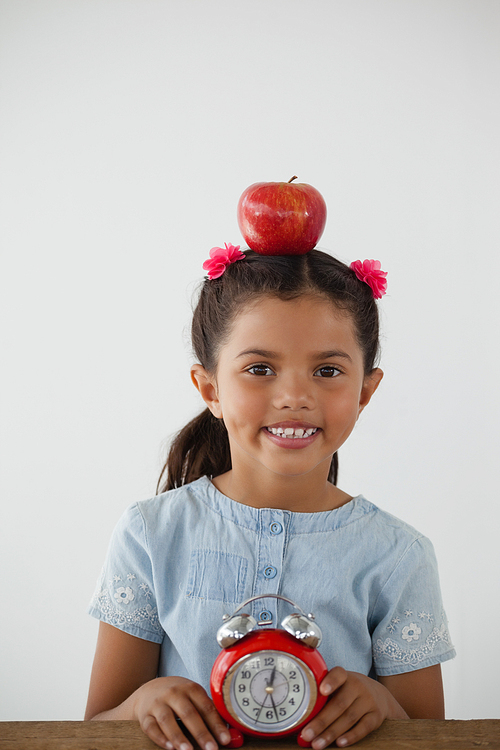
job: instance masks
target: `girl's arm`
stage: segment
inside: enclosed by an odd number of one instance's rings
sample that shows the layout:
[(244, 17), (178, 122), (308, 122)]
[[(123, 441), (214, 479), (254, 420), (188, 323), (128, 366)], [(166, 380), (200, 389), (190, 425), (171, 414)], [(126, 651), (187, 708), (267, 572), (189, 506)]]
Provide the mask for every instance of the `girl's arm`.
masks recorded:
[(441, 669), (442, 665), (438, 664), (427, 668), (399, 675), (379, 677), (379, 682), (386, 687), (399, 704), (405, 711), (410, 719), (434, 719), (443, 720), (445, 716), (444, 696)]
[(156, 677), (158, 669), (160, 650), (159, 644), (134, 637), (108, 624), (100, 622), (96, 650), (92, 670), (87, 705), (85, 715), (85, 720), (96, 718), (100, 720), (129, 719), (134, 717), (125, 715), (127, 708), (120, 705), (142, 685)]
[(347, 671), (339, 667), (332, 669), (324, 679), (320, 687), (321, 693), (332, 696), (323, 709), (301, 732), (301, 737), (306, 741), (312, 743), (313, 750), (321, 750), (334, 742), (341, 747), (352, 745), (380, 726), (385, 719), (444, 719), (444, 701), (440, 665), (435, 665), (430, 667), (403, 674), (385, 677), (375, 680), (361, 674)]
[(216, 736), (222, 745), (230, 742), (230, 735), (206, 692), (200, 685), (181, 677), (169, 677), (157, 678), (160, 650), (159, 645), (130, 635), (108, 624), (101, 622), (91, 677), (85, 720), (137, 720), (146, 734), (157, 744), (170, 750), (192, 750), (192, 745), (182, 732), (177, 721), (178, 716), (203, 750), (217, 750)]

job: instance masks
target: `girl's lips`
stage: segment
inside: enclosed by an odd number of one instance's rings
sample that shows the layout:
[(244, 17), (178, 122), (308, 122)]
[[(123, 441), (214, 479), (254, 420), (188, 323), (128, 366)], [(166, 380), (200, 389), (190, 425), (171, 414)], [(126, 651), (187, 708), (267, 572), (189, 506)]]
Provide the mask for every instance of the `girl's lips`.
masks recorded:
[(286, 426), (284, 427), (280, 426), (276, 427), (270, 426), (266, 428), (266, 429), (273, 434), (292, 439), (301, 439), (304, 437), (309, 437), (317, 431), (317, 427), (298, 427)]
[(292, 423), (283, 423), (276, 425), (268, 426), (263, 428), (264, 433), (276, 444), (281, 447), (293, 449), (303, 448), (308, 446), (313, 442), (320, 431), (320, 429), (312, 425), (304, 423), (295, 423), (292, 427)]
[(313, 430), (318, 429), (316, 425), (302, 421), (296, 420), (287, 420), (284, 421), (268, 425), (266, 427), (271, 430), (277, 430), (294, 429)]

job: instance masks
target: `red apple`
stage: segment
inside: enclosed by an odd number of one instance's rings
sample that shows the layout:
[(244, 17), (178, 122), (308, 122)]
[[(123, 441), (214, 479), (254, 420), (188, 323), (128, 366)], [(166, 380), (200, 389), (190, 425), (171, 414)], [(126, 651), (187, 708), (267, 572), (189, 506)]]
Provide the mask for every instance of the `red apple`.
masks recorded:
[(288, 182), (266, 182), (256, 183), (247, 188), (240, 197), (237, 212), (238, 224), (245, 241), (252, 250), (264, 255), (287, 255), (304, 254), (315, 247), (324, 230), (327, 210), (325, 202), (318, 190), (308, 184), (291, 182), (298, 178), (294, 177)]

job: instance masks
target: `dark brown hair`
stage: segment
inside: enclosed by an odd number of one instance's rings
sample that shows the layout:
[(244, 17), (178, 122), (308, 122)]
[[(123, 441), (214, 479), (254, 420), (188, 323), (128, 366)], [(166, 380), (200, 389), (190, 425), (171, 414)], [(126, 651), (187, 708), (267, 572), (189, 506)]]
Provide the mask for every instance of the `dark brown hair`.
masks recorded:
[[(379, 326), (378, 309), (369, 286), (360, 280), (348, 266), (322, 251), (314, 250), (299, 256), (263, 256), (248, 249), (245, 259), (231, 264), (219, 279), (204, 281), (194, 313), (191, 332), (193, 349), (197, 361), (209, 372), (216, 373), (220, 350), (227, 341), (235, 318), (247, 303), (263, 296), (272, 296), (284, 300), (290, 300), (306, 294), (323, 297), (331, 301), (338, 308), (351, 316), (358, 342), (363, 353), (365, 374), (370, 373), (376, 365), (379, 352)], [(231, 459), (228, 436), (223, 421), (215, 418), (208, 408), (190, 422), (175, 436), (156, 488), (161, 492), (181, 486), (204, 476), (214, 477), (231, 470)], [(332, 459), (328, 480), (336, 485), (338, 470), (338, 458), (336, 452)]]

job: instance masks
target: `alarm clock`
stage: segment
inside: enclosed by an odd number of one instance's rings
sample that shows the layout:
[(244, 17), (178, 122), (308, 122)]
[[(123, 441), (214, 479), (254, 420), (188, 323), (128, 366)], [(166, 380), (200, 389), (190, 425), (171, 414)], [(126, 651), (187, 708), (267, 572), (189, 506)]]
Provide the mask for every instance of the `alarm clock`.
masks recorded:
[[(317, 649), (321, 641), (321, 631), (314, 621), (314, 614), (307, 614), (290, 599), (276, 594), (254, 596), (244, 602), (230, 615), (223, 615), (224, 624), (217, 631), (217, 640), (222, 649), (212, 668), (210, 684), (213, 702), (219, 713), (233, 729), (231, 733), (232, 740), (228, 747), (242, 747), (244, 734), (263, 737), (278, 737), (297, 732), (322, 709), (328, 698), (319, 693), (319, 686), (328, 671), (325, 661)], [(247, 613), (236, 613), (255, 600), (268, 597), (283, 600), (299, 610), (285, 617), (281, 624), (282, 628), (259, 628), (255, 619)], [(311, 744), (299, 739), (298, 743), (305, 748)]]

